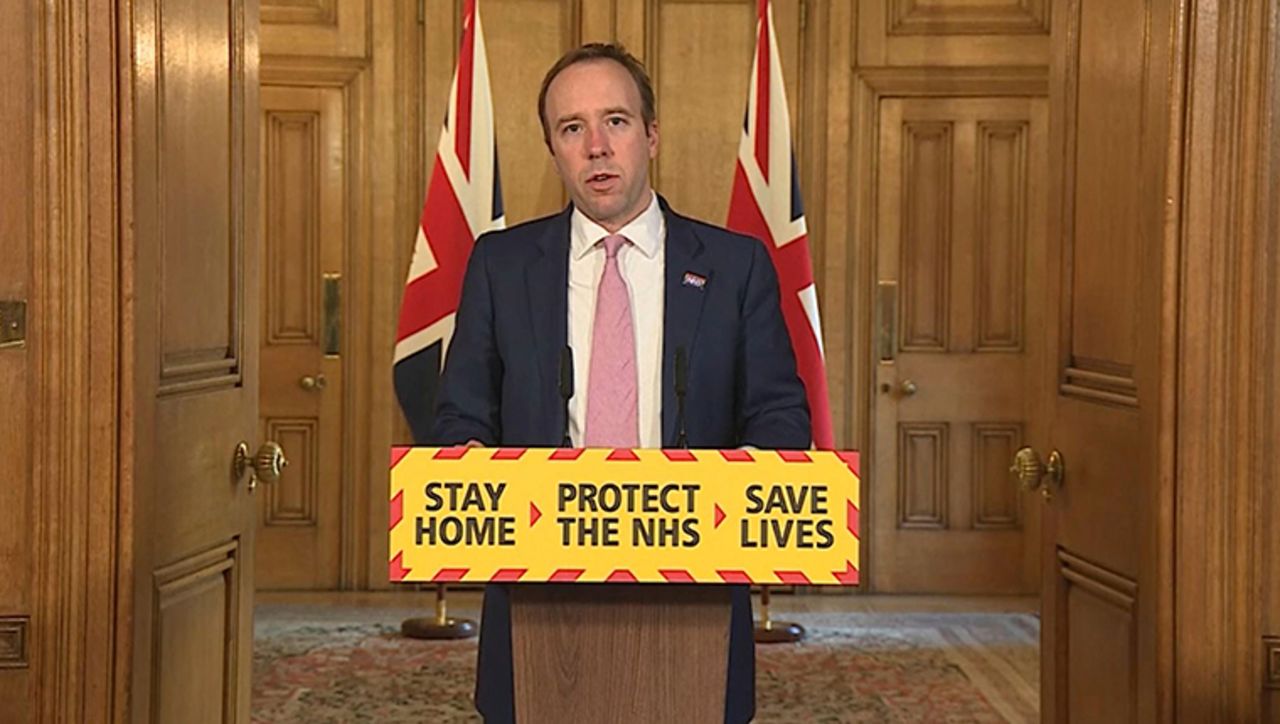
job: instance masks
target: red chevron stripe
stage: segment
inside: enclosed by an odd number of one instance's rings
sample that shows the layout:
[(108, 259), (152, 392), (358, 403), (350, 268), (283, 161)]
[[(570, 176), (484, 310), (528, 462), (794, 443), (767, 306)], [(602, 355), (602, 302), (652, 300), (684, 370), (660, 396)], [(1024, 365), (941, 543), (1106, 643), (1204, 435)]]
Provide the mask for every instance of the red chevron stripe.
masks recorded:
[(731, 462), (754, 462), (754, 458), (749, 450), (721, 450), (720, 453), (724, 460)]
[(558, 569), (547, 579), (552, 582), (571, 582), (575, 581), (583, 575), (585, 569)]
[(860, 477), (860, 454), (856, 451), (837, 451), (837, 455), (850, 469), (856, 476)]
[(548, 457), (548, 460), (557, 461), (573, 461), (578, 459), (584, 452), (583, 448), (562, 448), (554, 450)]
[(607, 577), (605, 582), (614, 583), (633, 583), (638, 581), (636, 577), (629, 569), (616, 569)]
[(403, 505), (404, 491), (399, 491), (391, 500), (389, 506), (389, 530), (393, 530), (403, 518)]
[(463, 446), (440, 448), (433, 456), (433, 460), (460, 460), (465, 456), (470, 448)]
[(523, 568), (515, 569), (507, 568), (497, 570), (490, 578), (490, 582), (514, 582), (519, 580), (527, 573), (527, 569)]
[(430, 579), (434, 582), (452, 582), (460, 580), (464, 577), (470, 568), (442, 568)]
[(403, 566), (403, 553), (399, 552), (389, 561), (389, 581), (394, 582), (403, 581), (411, 571)]
[(791, 450), (780, 450), (776, 452), (784, 462), (793, 463), (808, 463), (813, 461), (806, 451)]
[(809, 577), (805, 573), (798, 571), (774, 571), (775, 575), (782, 584), (791, 585), (809, 585), (812, 583)]
[(667, 582), (678, 583), (693, 583), (694, 579), (688, 571), (683, 569), (660, 569), (659, 573)]
[(390, 468), (392, 469), (410, 452), (412, 448), (407, 446), (392, 446), (390, 454)]
[(852, 500), (847, 500), (847, 517), (846, 526), (850, 533), (856, 538), (860, 538), (859, 532), (860, 526), (860, 513), (858, 507), (854, 504)]
[(491, 456), (491, 460), (518, 460), (526, 453), (526, 448), (502, 448), (495, 451)]
[(859, 582), (859, 571), (854, 567), (853, 562), (846, 560), (846, 569), (843, 571), (833, 571), (833, 575), (840, 584), (845, 585), (857, 585)]
[(754, 583), (753, 579), (744, 571), (740, 570), (718, 570), (717, 574), (725, 583), (750, 584)]
[(662, 450), (664, 455), (670, 462), (696, 462), (697, 458), (694, 453), (688, 450), (680, 450)]
[(633, 450), (618, 448), (620, 449), (615, 449), (606, 457), (606, 461), (639, 461), (639, 458)]

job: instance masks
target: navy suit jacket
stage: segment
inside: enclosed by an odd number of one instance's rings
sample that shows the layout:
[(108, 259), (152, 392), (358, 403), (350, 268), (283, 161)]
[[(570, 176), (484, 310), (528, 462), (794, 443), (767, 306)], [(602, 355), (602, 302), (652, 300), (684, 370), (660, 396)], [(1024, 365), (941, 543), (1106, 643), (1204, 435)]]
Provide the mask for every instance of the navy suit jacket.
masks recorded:
[[(679, 347), (687, 354), (686, 433), (689, 448), (807, 449), (811, 443), (809, 410), (781, 311), (775, 270), (764, 245), (758, 240), (680, 216), (659, 197), (666, 224), (662, 397), (662, 446), (676, 447), (677, 433), (674, 358)], [(438, 393), (435, 420), (429, 445), (456, 445), (475, 439), (487, 446), (554, 447), (561, 445), (566, 411), (558, 386), (561, 353), (568, 341), (567, 298), (571, 206), (559, 214), (481, 236), (468, 261), (456, 323)], [(489, 720), (512, 720), (509, 612), (505, 587), (492, 586), (486, 589), (477, 681), (477, 707)], [(744, 585), (734, 590), (726, 722), (748, 722), (754, 714), (754, 654), (749, 592)]]

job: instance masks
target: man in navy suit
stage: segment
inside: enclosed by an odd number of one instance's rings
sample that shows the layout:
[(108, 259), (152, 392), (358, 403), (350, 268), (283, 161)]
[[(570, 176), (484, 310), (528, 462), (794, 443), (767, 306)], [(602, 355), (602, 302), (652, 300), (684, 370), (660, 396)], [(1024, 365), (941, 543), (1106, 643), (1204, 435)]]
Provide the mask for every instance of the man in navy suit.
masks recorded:
[[(647, 170), (659, 147), (652, 86), (641, 64), (618, 45), (588, 44), (565, 55), (546, 73), (538, 103), (545, 141), (573, 205), (561, 213), (480, 237), (471, 254), (440, 388), (431, 444), (559, 447), (567, 430), (574, 446), (677, 447), (675, 357), (687, 360), (685, 427), (690, 448), (808, 449), (812, 435), (806, 400), (779, 304), (778, 282), (768, 252), (760, 241), (678, 215), (651, 188)], [(514, 720), (509, 607), (506, 587), (491, 585), (485, 593), (476, 697), (477, 707), (489, 722)], [(725, 722), (747, 722), (754, 716), (754, 652), (749, 592), (745, 586), (734, 586)], [(562, 352), (571, 348), (575, 393), (567, 406), (561, 396)], [(611, 317), (602, 317), (607, 296)], [(629, 330), (617, 344), (617, 329)]]

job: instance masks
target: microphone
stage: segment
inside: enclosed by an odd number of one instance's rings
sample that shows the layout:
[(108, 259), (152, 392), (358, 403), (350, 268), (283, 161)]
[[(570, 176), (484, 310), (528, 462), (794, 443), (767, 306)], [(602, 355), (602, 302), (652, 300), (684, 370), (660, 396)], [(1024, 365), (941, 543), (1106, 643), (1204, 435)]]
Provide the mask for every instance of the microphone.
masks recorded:
[(562, 441), (561, 446), (566, 448), (573, 447), (569, 432), (570, 426), (570, 400), (574, 394), (574, 374), (572, 348), (566, 345), (561, 351), (559, 369), (559, 391), (563, 404), (563, 414)]
[(677, 430), (676, 447), (680, 449), (688, 449), (685, 418), (685, 400), (687, 392), (687, 365), (686, 352), (684, 346), (678, 346), (675, 352), (674, 367), (674, 388), (677, 404), (677, 414), (676, 418)]

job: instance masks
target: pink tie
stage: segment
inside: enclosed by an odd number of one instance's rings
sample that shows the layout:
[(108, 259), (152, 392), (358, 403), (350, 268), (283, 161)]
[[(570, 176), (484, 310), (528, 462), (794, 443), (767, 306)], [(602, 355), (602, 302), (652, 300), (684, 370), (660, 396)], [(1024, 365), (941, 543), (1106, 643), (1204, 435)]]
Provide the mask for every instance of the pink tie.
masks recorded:
[(617, 256), (619, 249), (629, 241), (620, 235), (609, 235), (602, 240), (607, 255), (604, 270), (598, 287), (592, 337), (589, 373), (585, 446), (631, 448), (638, 447), (638, 402), (634, 325), (626, 284), (620, 272)]

